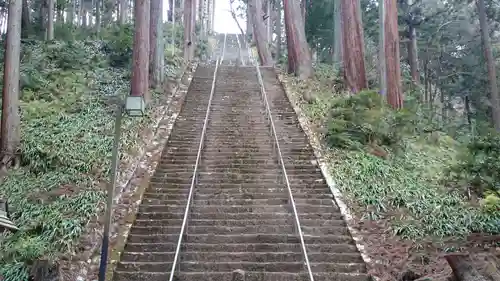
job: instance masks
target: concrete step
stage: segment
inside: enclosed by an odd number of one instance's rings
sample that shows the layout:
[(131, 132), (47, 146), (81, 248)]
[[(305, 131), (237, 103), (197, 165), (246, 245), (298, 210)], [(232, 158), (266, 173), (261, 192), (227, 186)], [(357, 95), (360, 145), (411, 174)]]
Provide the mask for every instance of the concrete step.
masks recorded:
[[(278, 273), (264, 272), (244, 272), (244, 281), (310, 281), (308, 274), (304, 271), (300, 273), (288, 273), (282, 272)], [(175, 280), (182, 281), (233, 281), (234, 272), (181, 272), (175, 274)], [(170, 272), (155, 273), (151, 272), (146, 273), (140, 272), (125, 272), (119, 271), (115, 273), (115, 280), (120, 281), (141, 281), (145, 280), (152, 281), (161, 281), (168, 280)], [(342, 273), (333, 272), (329, 273), (314, 273), (313, 276), (315, 281), (372, 281), (371, 276), (361, 273)]]
[[(192, 243), (183, 243), (181, 247), (181, 252), (219, 252), (223, 251), (232, 252), (287, 252), (302, 253), (302, 249), (299, 243), (242, 243), (230, 244), (232, 243), (220, 244)], [(328, 258), (329, 255), (352, 255), (352, 262), (357, 262), (360, 258), (360, 256), (355, 245), (346, 243), (347, 244), (315, 244), (317, 245), (306, 244), (308, 253), (311, 257), (315, 257), (315, 261), (319, 262), (323, 261), (323, 257)], [(128, 243), (125, 248), (125, 252), (142, 252), (153, 253), (174, 252), (178, 243)], [(318, 255), (315, 253), (321, 253)]]

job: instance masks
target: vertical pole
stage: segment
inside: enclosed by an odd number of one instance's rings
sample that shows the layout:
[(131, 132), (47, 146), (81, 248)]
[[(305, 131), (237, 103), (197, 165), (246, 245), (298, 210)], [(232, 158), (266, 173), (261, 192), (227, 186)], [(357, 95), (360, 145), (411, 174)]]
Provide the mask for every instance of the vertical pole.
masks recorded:
[(173, 0), (172, 15), (172, 58), (175, 54), (175, 38), (176, 34), (175, 25), (176, 5), (176, 0)]
[(108, 255), (110, 226), (112, 217), (112, 212), (114, 196), (114, 190), (116, 183), (116, 177), (118, 165), (118, 154), (120, 142), (121, 132), (122, 111), (123, 109), (121, 101), (117, 109), (115, 120), (114, 141), (112, 151), (110, 181), (108, 185), (107, 196), (105, 219), (104, 230), (103, 234), (101, 252), (99, 272), (98, 279), (100, 281), (105, 281)]

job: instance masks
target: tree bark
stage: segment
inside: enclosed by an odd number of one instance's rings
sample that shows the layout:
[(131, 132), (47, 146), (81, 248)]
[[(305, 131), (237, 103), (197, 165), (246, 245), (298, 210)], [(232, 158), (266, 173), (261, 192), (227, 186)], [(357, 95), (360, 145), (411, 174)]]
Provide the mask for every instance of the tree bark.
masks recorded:
[(54, 8), (55, 4), (55, 0), (48, 0), (48, 7), (47, 26), (47, 40), (49, 40), (49, 41), (54, 39), (54, 16), (55, 12)]
[(106, 0), (102, 3), (104, 3), (104, 9), (101, 22), (102, 26), (106, 26), (110, 24), (112, 20), (113, 14), (114, 11), (117, 6), (117, 4), (118, 0)]
[[(81, 18), (81, 26), (85, 28), (86, 26), (87, 28), (88, 22), (88, 13), (85, 7), (84, 6), (82, 11)], [(84, 5), (83, 2), (82, 5)]]
[(368, 87), (365, 70), (363, 36), (363, 32), (360, 11), (360, 5), (359, 0), (342, 0), (341, 3), (342, 28), (343, 60), (343, 67), (345, 83), (348, 88), (351, 92), (356, 93)]
[(302, 80), (310, 78), (313, 74), (311, 53), (306, 38), (304, 21), (301, 14), (300, 3), (295, 1), (290, 1), (284, 0), (283, 5), (285, 21), (285, 25), (287, 40), (287, 44), (289, 63), (289, 72), (293, 72), (298, 77)]
[(31, 25), (30, 20), (31, 22), (30, 15), (30, 8), (28, 5), (28, 0), (21, 0), (23, 1), (22, 6), (22, 23), (21, 25), (22, 31), (21, 31), (23, 39), (29, 35), (29, 33)]
[(8, 14), (8, 22), (4, 61), (4, 82), (2, 98), (1, 133), (1, 148), (2, 162), (8, 166), (11, 161), (6, 159), (15, 159), (20, 143), (20, 126), (19, 103), (20, 55), (20, 49), (22, 10), (22, 0), (10, 0)]
[(399, 42), (398, 19), (398, 15), (397, 0), (384, 0), (385, 15), (384, 16), (384, 46), (385, 54), (386, 70), (387, 97), (388, 103), (395, 109), (399, 109), (403, 107), (403, 102), (401, 76)]
[(190, 61), (194, 58), (194, 40), (193, 36), (194, 30), (194, 11), (195, 5), (194, 0), (185, 0), (184, 3), (184, 51), (184, 58), (185, 62)]
[(272, 41), (272, 31), (271, 27), (272, 21), (271, 10), (271, 2), (272, 1), (268, 0), (266, 2), (266, 13), (267, 17), (266, 22), (266, 40), (268, 45), (270, 45)]
[(410, 67), (412, 82), (415, 86), (420, 84), (420, 78), (418, 60), (418, 53), (417, 44), (416, 33), (416, 29), (414, 26), (410, 25), (408, 30), (409, 34), (408, 51), (408, 59)]
[(96, 10), (96, 25), (95, 23), (96, 31), (96, 32), (98, 36), (101, 30), (101, 0), (95, 0)]
[(276, 58), (278, 61), (281, 57), (282, 53), (282, 13), (281, 1), (278, 1), (276, 4), (277, 13), (276, 22)]
[(247, 26), (246, 28), (247, 40), (251, 40), (252, 43), (254, 40), (253, 30), (252, 15), (251, 11), (250, 4), (251, 3), (247, 2)]
[(69, 4), (67, 18), (68, 24), (69, 22), (72, 26), (74, 24), (74, 20), (76, 12), (76, 0), (69, 0)]
[(163, 78), (164, 45), (163, 44), (163, 26), (162, 22), (163, 0), (152, 0), (150, 10), (150, 51), (149, 55), (150, 59), (150, 75), (151, 87), (157, 88), (161, 86)]
[(77, 0), (78, 2), (78, 8), (77, 21), (77, 25), (79, 26), (83, 26), (83, 0)]
[(468, 255), (460, 254), (451, 254), (444, 257), (452, 269), (453, 274), (457, 281), (488, 281), (490, 280), (483, 276), (472, 266), (472, 263)]
[(265, 26), (263, 21), (262, 8), (261, 10), (262, 4), (260, 0), (249, 0), (250, 12), (252, 16), (253, 32), (258, 52), (261, 65), (266, 66), (273, 66), (272, 56), (269, 47), (266, 43), (266, 37)]
[(341, 5), (341, 1), (334, 1), (334, 48), (333, 61), (334, 63), (339, 65), (339, 69), (342, 61), (342, 34)]
[(379, 19), (380, 23), (379, 38), (379, 63), (378, 61), (380, 80), (380, 95), (386, 96), (387, 91), (386, 72), (386, 62), (385, 45), (384, 47), (385, 41), (385, 21), (384, 23), (385, 15), (385, 5), (384, 0), (379, 0)]
[(305, 0), (301, 0), (300, 2), (300, 6), (302, 18), (304, 21), (305, 23), (306, 17), (306, 11), (307, 1)]
[(120, 0), (120, 14), (119, 23), (120, 25), (124, 25), (126, 23), (128, 15), (128, 0)]
[(136, 0), (134, 5), (135, 17), (135, 27), (133, 51), (133, 61), (131, 85), (131, 95), (136, 96), (143, 96), (148, 103), (150, 99), (148, 90), (149, 54), (149, 17), (150, 11), (149, 6), (149, 0)]
[(488, 76), (490, 91), (490, 98), (492, 113), (492, 118), (494, 126), (497, 131), (500, 131), (500, 104), (497, 81), (495, 61), (493, 57), (489, 35), (489, 29), (487, 23), (486, 16), (486, 12), (484, 0), (477, 0), (476, 2), (479, 14), (480, 25), (483, 47), (485, 55), (487, 66)]

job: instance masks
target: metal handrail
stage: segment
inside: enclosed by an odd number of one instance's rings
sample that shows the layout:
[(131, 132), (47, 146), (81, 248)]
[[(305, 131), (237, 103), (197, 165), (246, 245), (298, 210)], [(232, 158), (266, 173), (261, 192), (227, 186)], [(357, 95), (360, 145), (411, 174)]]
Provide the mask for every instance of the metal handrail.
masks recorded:
[(178, 261), (183, 237), (186, 230), (187, 222), (191, 203), (194, 191), (194, 188), (197, 182), (197, 177), (198, 167), (200, 160), (206, 131), (208, 122), (209, 115), (215, 88), (217, 74), (219, 65), (222, 61), (221, 58), (217, 60), (216, 65), (213, 76), (213, 80), (208, 104), (204, 121), (202, 132), (198, 149), (197, 156), (195, 164), (187, 202), (180, 233), (178, 241), (170, 275), (169, 281), (173, 281), (175, 271)]
[[(314, 279), (311, 268), (304, 240), (304, 236), (301, 227), (300, 221), (298, 215), (288, 176), (281, 151), (274, 123), (271, 112), (270, 106), (268, 100), (267, 94), (265, 90), (263, 81), (262, 77), (258, 63), (254, 61), (254, 64), (257, 70), (257, 74), (258, 80), (260, 85), (261, 93), (265, 102), (266, 108), (266, 112), (270, 121), (270, 125), (271, 129), (274, 139), (279, 159), (285, 180), (293, 210), (294, 214), (296, 227), (298, 231), (302, 250), (304, 257), (305, 263), (308, 273), (310, 281), (314, 281)], [(252, 56), (250, 50), (249, 51), (249, 55)]]

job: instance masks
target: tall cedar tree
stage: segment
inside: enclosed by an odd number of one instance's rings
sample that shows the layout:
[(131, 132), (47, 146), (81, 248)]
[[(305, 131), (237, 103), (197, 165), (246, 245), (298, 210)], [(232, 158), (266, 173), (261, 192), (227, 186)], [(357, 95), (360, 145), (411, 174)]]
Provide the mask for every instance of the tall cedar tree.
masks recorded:
[(1, 134), (1, 148), (2, 162), (8, 166), (17, 153), (20, 143), (20, 128), (19, 99), (20, 59), (21, 24), (22, 12), (22, 0), (10, 0), (8, 11), (8, 22), (4, 60), (4, 81), (2, 99)]
[(384, 33), (383, 40), (384, 38), (385, 61), (386, 81), (387, 91), (387, 101), (393, 108), (398, 109), (403, 107), (403, 101), (401, 79), (400, 58), (398, 24), (398, 12), (396, 0), (384, 0)]
[(476, 4), (478, 8), (480, 24), (483, 47), (485, 55), (487, 66), (488, 77), (490, 89), (490, 93), (492, 116), (494, 126), (497, 131), (500, 131), (500, 105), (496, 73), (495, 61), (492, 53), (491, 44), (489, 36), (489, 30), (486, 18), (486, 11), (485, 4), (484, 0), (477, 0)]
[(252, 16), (251, 20), (253, 27), (253, 36), (256, 43), (260, 61), (261, 65), (266, 66), (272, 66), (273, 64), (272, 55), (266, 40), (266, 31), (264, 21), (263, 22), (262, 4), (260, 0), (248, 0), (251, 17)]
[(342, 41), (343, 49), (342, 55), (344, 78), (346, 85), (351, 92), (356, 93), (368, 87), (365, 70), (364, 53), (364, 43), (359, 0), (341, 0)]
[(150, 51), (149, 55), (150, 61), (150, 75), (151, 87), (157, 88), (162, 84), (163, 74), (164, 49), (163, 44), (163, 27), (162, 20), (163, 0), (151, 0), (150, 15), (150, 26), (149, 30), (150, 34)]
[(414, 25), (410, 23), (408, 31), (409, 37), (408, 48), (407, 46), (408, 52), (408, 58), (412, 80), (412, 82), (415, 86), (420, 84), (420, 79), (418, 57), (418, 53), (416, 29)]
[(143, 96), (148, 102), (150, 98), (149, 95), (148, 77), (149, 69), (149, 19), (150, 9), (149, 0), (136, 0), (134, 5), (135, 21), (134, 45), (133, 46), (133, 63), (132, 70), (131, 91), (131, 95), (138, 96)]
[(120, 2), (120, 12), (119, 23), (122, 25), (126, 23), (128, 12), (128, 2), (130, 1), (124, 0), (119, 0)]
[(310, 78), (313, 75), (311, 55), (307, 41), (305, 30), (304, 20), (299, 1), (290, 1), (284, 0), (283, 3), (287, 41), (288, 57), (288, 71), (294, 74), (303, 80)]
[(184, 18), (183, 16), (185, 30), (184, 28), (184, 57), (185, 61), (191, 61), (194, 57), (194, 22), (196, 6), (195, 4), (195, 0), (184, 0)]

